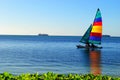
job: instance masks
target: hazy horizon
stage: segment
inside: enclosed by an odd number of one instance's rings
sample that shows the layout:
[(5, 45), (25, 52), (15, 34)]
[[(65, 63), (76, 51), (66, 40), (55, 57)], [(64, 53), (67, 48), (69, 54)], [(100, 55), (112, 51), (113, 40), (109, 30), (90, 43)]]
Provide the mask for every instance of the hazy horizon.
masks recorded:
[(119, 6), (120, 1), (112, 0), (106, 1), (102, 0), (98, 1), (78, 0), (35, 0), (1, 0), (0, 3), (0, 35), (36, 35), (40, 33), (52, 35), (59, 35), (82, 36), (85, 32), (91, 23), (93, 23), (94, 18), (97, 10), (99, 8), (101, 12), (103, 23), (103, 33), (104, 35), (119, 36), (120, 34), (119, 30), (120, 28), (119, 20), (120, 18), (119, 13), (120, 15), (120, 9), (119, 11), (120, 4)]
[[(39, 36), (39, 34), (0, 34), (0, 36)], [(52, 35), (48, 34), (48, 36), (81, 36), (82, 37), (84, 35)], [(107, 34), (101, 34), (104, 35), (112, 37), (120, 37), (120, 36), (114, 36)], [(43, 34), (44, 34), (44, 33), (43, 32)], [(46, 34), (46, 36), (47, 36), (47, 35)]]

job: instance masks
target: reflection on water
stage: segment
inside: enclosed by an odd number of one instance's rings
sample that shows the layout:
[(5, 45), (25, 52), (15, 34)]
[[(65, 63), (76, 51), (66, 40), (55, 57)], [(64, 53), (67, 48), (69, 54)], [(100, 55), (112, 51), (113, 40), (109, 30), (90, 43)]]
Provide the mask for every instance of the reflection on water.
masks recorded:
[(101, 74), (101, 70), (100, 61), (101, 54), (100, 50), (90, 50), (89, 54), (90, 60), (90, 65), (91, 73), (95, 75)]
[(96, 50), (86, 49), (84, 52), (84, 54), (87, 54), (85, 56), (87, 57), (85, 57), (88, 62), (86, 63), (89, 64), (90, 69), (90, 73), (94, 74), (95, 75), (101, 74), (102, 72), (101, 71), (101, 67), (100, 63), (101, 59), (100, 61), (101, 55), (101, 51), (100, 50)]

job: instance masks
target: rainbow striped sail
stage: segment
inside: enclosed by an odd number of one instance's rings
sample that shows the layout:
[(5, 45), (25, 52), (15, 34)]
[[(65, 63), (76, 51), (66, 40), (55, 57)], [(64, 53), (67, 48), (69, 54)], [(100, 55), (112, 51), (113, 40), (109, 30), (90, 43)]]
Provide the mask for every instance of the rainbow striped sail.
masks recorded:
[(96, 44), (101, 44), (102, 30), (102, 19), (100, 10), (98, 9), (93, 23), (92, 29), (90, 33), (89, 39), (89, 43)]

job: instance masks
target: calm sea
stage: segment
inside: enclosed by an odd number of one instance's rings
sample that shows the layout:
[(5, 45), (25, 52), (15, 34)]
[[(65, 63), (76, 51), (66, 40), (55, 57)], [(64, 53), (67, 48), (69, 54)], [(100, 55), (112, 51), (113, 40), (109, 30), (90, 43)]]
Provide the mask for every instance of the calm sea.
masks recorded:
[(84, 49), (77, 49), (76, 46), (81, 38), (80, 36), (9, 36), (11, 35), (7, 36), (3, 35), (5, 36), (0, 36), (0, 73), (6, 72), (6, 71), (11, 73), (13, 74), (32, 73), (37, 73), (35, 72), (41, 73), (50, 72), (67, 74), (68, 73), (72, 73), (85, 74), (89, 73), (100, 74), (120, 76), (120, 38), (118, 37), (103, 37), (102, 40), (102, 44), (103, 48), (101, 49), (90, 50)]

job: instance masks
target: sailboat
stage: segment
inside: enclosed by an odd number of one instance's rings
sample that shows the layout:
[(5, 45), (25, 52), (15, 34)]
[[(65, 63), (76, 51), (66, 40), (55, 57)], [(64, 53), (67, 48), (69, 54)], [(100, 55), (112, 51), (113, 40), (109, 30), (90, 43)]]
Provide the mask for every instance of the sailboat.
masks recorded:
[[(85, 33), (81, 39), (80, 42), (86, 44), (86, 46), (81, 45), (77, 45), (77, 48), (103, 48), (101, 47), (95, 46), (95, 44), (101, 45), (99, 44), (101, 44), (102, 32), (102, 20), (101, 13), (99, 9), (98, 8), (96, 14), (93, 24), (90, 25), (90, 26)], [(90, 45), (91, 43), (91, 47)]]

